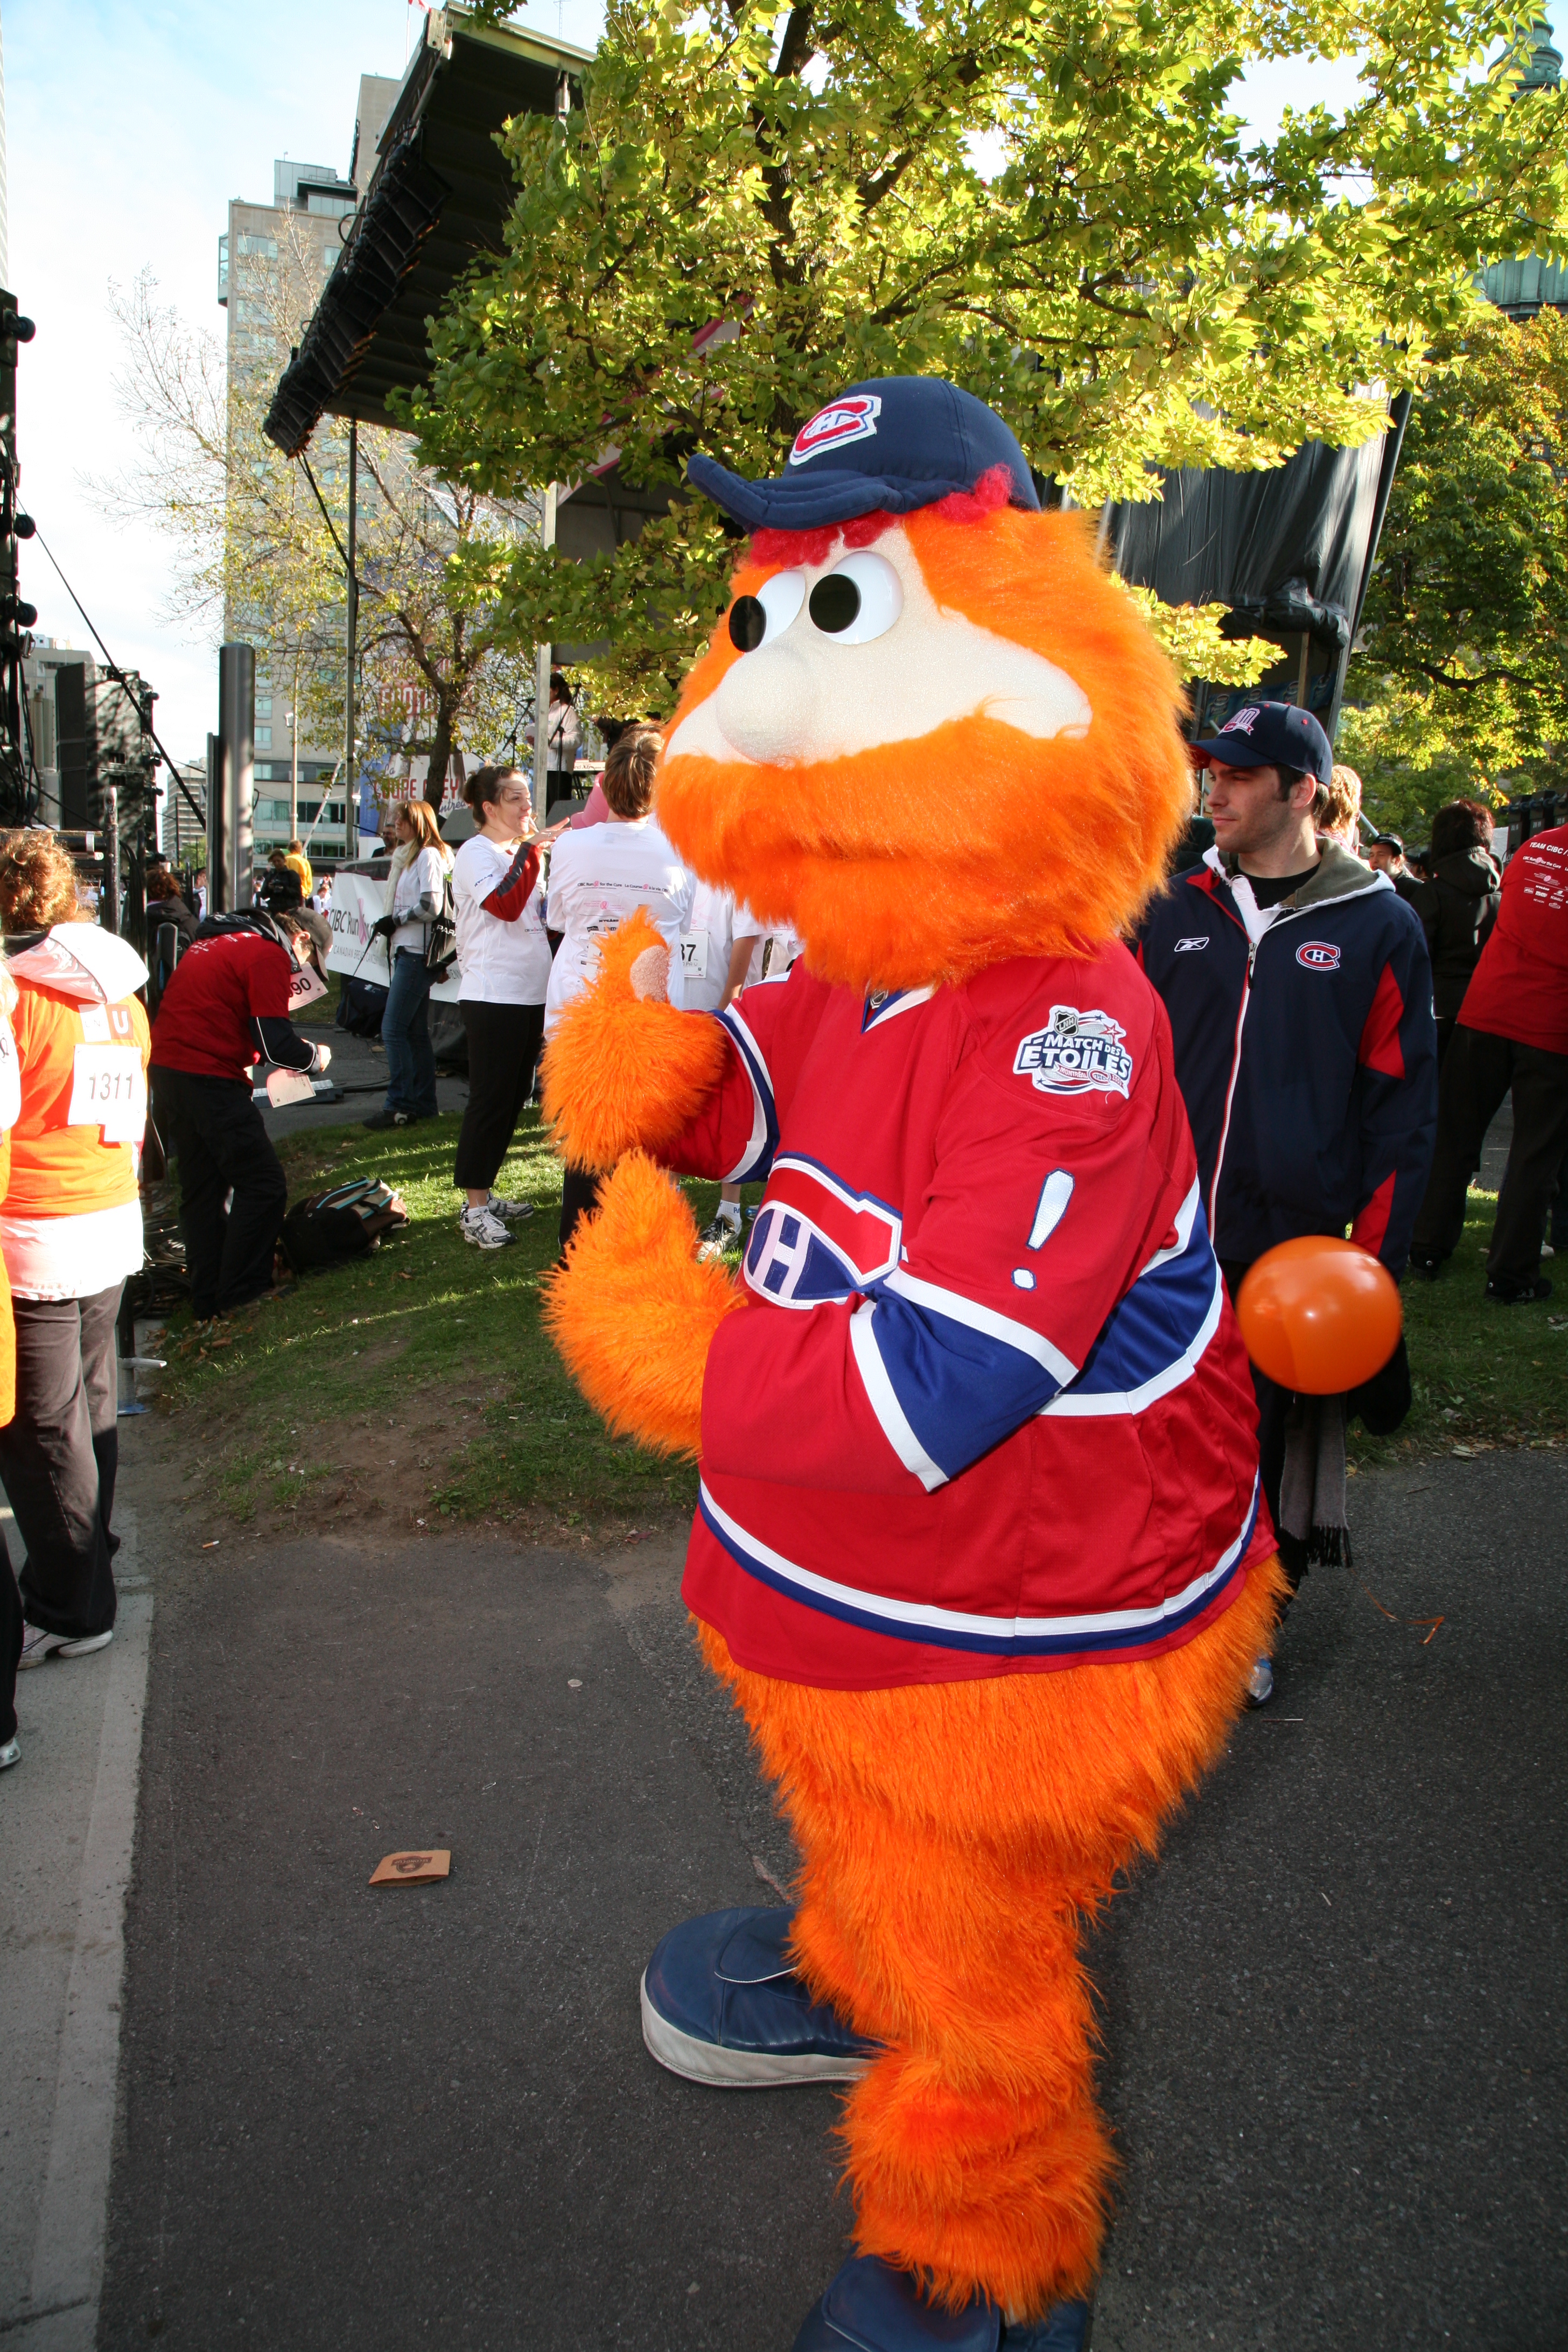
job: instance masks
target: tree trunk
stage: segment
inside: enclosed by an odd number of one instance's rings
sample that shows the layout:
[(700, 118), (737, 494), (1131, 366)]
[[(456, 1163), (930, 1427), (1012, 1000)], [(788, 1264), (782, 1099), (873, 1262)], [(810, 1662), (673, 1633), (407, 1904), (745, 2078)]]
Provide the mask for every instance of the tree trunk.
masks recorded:
[(438, 812), (451, 757), (452, 742), (451, 709), (446, 695), (437, 693), (435, 719), (430, 746), (429, 765), (426, 794), (431, 805)]

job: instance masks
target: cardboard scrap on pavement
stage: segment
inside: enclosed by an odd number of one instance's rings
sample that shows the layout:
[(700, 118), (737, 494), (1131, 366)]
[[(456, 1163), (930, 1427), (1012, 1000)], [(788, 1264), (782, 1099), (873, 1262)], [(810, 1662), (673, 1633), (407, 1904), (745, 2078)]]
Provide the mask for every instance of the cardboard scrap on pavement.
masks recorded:
[(449, 1874), (451, 1851), (425, 1849), (390, 1853), (383, 1858), (368, 1882), (370, 1885), (415, 1885), (446, 1879)]

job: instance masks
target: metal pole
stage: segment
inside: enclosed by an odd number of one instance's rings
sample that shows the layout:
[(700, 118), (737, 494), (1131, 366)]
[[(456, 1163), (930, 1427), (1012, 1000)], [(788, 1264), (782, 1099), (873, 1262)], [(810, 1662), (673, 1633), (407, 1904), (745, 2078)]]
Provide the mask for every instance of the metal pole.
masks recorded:
[(103, 886), (100, 910), (102, 928), (116, 934), (120, 932), (119, 850), (120, 846), (118, 785), (111, 782), (104, 786), (104, 814)]
[(289, 719), (291, 744), (291, 762), (289, 804), (289, 842), (299, 838), (299, 692), (300, 672), (299, 662), (297, 657), (294, 667), (292, 698)]
[[(546, 731), (548, 719), (552, 646), (545, 643), (535, 649), (535, 740), (532, 775), (532, 796), (536, 825), (548, 822), (547, 802), (548, 749)], [(545, 550), (554, 547), (556, 535), (557, 486), (552, 482), (543, 491), (541, 543)]]
[(357, 657), (357, 418), (350, 417), (346, 557), (347, 583), (344, 767), (345, 803), (345, 855), (352, 861), (357, 854), (358, 816), (356, 800), (355, 744), (355, 676)]
[(212, 912), (234, 912), (249, 907), (253, 890), (253, 760), (255, 688), (255, 654), (250, 645), (234, 640), (220, 648), (219, 789), (216, 797), (222, 806), (223, 855), (216, 860), (209, 853), (209, 892), (221, 889), (223, 897), (213, 900)]

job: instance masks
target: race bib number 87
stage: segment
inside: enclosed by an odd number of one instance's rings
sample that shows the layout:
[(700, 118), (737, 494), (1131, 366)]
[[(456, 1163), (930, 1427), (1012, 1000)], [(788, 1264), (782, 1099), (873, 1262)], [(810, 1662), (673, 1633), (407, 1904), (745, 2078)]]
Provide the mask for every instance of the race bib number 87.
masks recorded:
[(68, 1126), (100, 1126), (105, 1144), (141, 1143), (147, 1120), (147, 1090), (141, 1054), (136, 1046), (89, 1043), (77, 1045), (74, 1051), (73, 1083), (68, 1114)]

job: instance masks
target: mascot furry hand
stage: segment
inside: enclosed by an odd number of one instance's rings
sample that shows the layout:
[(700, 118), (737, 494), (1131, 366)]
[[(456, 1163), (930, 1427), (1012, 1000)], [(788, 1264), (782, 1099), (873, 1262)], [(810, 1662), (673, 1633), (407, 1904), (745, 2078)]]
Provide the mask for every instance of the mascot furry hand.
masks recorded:
[[(1252, 1663), (1268, 1646), (1280, 1583), (1258, 1488), (1253, 1389), (1207, 1234), (1164, 1013), (1119, 938), (1159, 879), (1188, 798), (1173, 675), (1071, 515), (1041, 512), (1015, 439), (983, 404), (943, 383), (899, 379), (858, 384), (804, 426), (780, 482), (748, 483), (698, 457), (690, 476), (753, 533), (727, 622), (692, 673), (667, 741), (657, 814), (689, 865), (805, 941), (804, 962), (715, 1018), (672, 1010), (652, 933), (627, 925), (546, 1055), (546, 1099), (574, 1160), (615, 1171), (552, 1291), (552, 1327), (574, 1373), (615, 1426), (701, 1459), (701, 1491), (683, 1586), (710, 1664), (736, 1694), (803, 1854), (798, 1908), (712, 1914), (667, 1936), (643, 1979), (645, 2039), (664, 2064), (715, 2084), (852, 2078), (842, 2124), (859, 2248), (805, 2323), (796, 2351), (1063, 2351), (1084, 2343), (1113, 2158), (1093, 2100), (1091, 1997), (1077, 1950), (1079, 1923), (1220, 1749)], [(660, 1164), (713, 1178), (767, 1180), (738, 1285), (696, 1260), (693, 1222)]]

